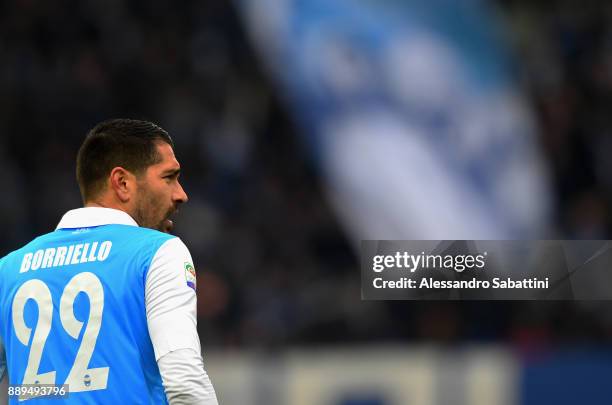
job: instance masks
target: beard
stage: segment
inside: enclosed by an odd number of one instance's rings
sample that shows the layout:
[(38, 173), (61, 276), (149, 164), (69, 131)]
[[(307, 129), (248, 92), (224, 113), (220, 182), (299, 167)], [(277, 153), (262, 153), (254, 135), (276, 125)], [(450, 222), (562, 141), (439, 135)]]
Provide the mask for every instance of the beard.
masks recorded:
[(157, 230), (162, 232), (169, 233), (173, 227), (173, 223), (169, 218), (176, 210), (176, 208), (171, 207), (164, 211), (160, 208), (164, 205), (158, 198), (148, 191), (143, 190), (136, 202), (134, 212), (134, 218), (139, 226)]

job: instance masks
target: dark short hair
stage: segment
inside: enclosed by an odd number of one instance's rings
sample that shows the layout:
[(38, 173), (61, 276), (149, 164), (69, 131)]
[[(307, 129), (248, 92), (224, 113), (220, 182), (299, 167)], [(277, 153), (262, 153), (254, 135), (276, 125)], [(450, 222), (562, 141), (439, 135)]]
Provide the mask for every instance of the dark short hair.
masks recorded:
[(148, 167), (159, 162), (161, 158), (157, 151), (156, 144), (161, 141), (167, 143), (173, 147), (173, 142), (167, 132), (156, 124), (146, 121), (127, 119), (112, 119), (100, 123), (89, 131), (77, 154), (76, 174), (83, 201), (87, 202), (96, 197), (103, 191), (106, 181), (112, 169), (119, 166), (137, 175), (141, 175)]

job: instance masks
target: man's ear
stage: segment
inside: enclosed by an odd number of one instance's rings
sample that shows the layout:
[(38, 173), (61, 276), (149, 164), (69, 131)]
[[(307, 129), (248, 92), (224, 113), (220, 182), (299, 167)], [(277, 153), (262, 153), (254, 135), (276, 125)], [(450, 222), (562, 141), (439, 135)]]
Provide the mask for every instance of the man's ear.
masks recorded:
[(135, 190), (136, 184), (136, 179), (134, 175), (129, 171), (121, 167), (114, 167), (111, 172), (109, 179), (110, 183), (110, 187), (121, 202), (125, 203), (129, 201)]

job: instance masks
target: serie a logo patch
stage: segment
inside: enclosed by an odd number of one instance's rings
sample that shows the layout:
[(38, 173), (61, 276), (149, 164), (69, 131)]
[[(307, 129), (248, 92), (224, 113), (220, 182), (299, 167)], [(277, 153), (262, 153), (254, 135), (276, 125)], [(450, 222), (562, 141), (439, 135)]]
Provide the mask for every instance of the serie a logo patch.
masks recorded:
[(196, 274), (195, 269), (191, 263), (187, 262), (184, 263), (185, 274), (187, 286), (191, 288), (195, 291), (196, 291)]

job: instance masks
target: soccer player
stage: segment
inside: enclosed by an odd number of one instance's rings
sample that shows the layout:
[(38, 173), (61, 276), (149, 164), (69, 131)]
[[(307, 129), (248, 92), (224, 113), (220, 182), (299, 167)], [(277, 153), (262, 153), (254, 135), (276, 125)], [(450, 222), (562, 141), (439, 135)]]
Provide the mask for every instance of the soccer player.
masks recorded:
[[(39, 237), (3, 258), (0, 264), (0, 382), (6, 367), (10, 389), (49, 386), (68, 386), (68, 404), (217, 404), (215, 392), (204, 368), (196, 325), (196, 277), (190, 253), (182, 241), (168, 233), (173, 225), (170, 218), (188, 198), (179, 181), (180, 166), (173, 152), (173, 142), (165, 130), (150, 122), (122, 119), (101, 122), (89, 132), (77, 155), (77, 178), (85, 207), (69, 211), (64, 215), (55, 231)], [(37, 398), (36, 404), (55, 403), (53, 397)], [(18, 396), (9, 396), (9, 403), (18, 403)]]

